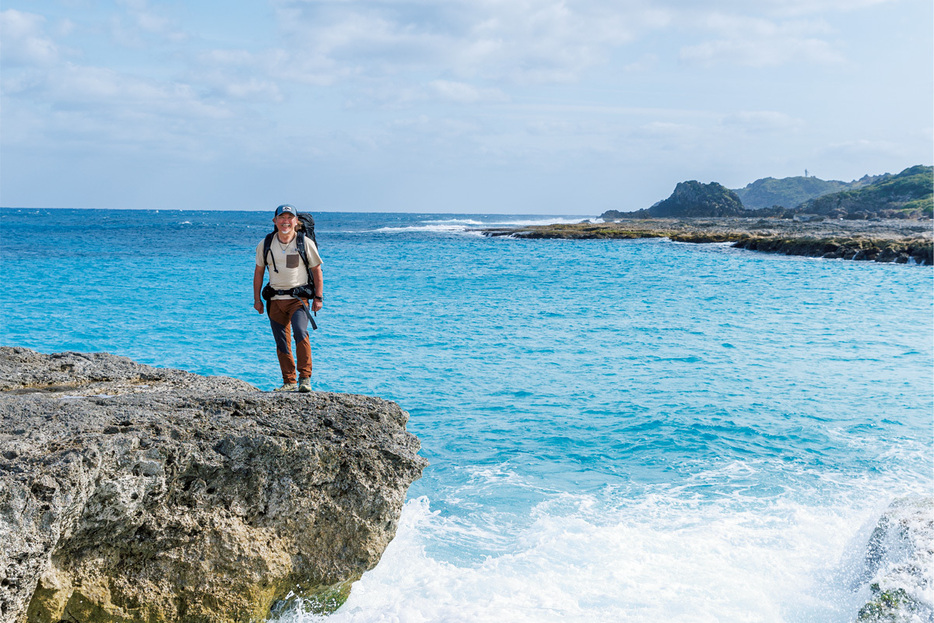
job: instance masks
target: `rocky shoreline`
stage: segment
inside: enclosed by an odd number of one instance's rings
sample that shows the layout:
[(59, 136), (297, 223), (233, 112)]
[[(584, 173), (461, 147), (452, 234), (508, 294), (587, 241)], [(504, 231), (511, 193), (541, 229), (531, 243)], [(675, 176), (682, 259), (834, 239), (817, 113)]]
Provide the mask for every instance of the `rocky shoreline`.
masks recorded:
[(297, 600), (316, 611), (331, 611), (345, 600), (352, 582), (375, 565), (395, 533), (407, 489), (426, 466), (416, 438), (405, 430), (407, 415), (397, 404), (372, 397), (331, 393), (269, 394), (236, 379), (195, 375), (179, 370), (153, 368), (110, 354), (65, 353), (46, 355), (23, 348), (0, 348), (0, 623), (201, 621), (207, 623), (243, 623), (267, 620), (272, 609)]
[(880, 517), (871, 535), (855, 588), (866, 601), (859, 611), (855, 623), (884, 623), (934, 620), (934, 609), (931, 572), (934, 567), (934, 498), (926, 496), (895, 499)]
[(634, 219), (602, 223), (553, 224), (549, 225), (477, 230), (485, 236), (536, 239), (616, 239), (667, 238), (675, 241), (694, 243), (731, 243), (734, 247), (758, 251), (811, 257), (934, 265), (934, 226), (930, 220), (838, 220), (804, 221), (774, 218), (697, 217), (693, 218), (668, 218)]

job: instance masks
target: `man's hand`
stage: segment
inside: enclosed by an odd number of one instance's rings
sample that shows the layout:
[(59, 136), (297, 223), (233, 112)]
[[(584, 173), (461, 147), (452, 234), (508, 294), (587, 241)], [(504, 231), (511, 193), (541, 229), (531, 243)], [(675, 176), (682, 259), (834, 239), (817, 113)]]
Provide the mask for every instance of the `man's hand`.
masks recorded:
[(323, 305), (323, 303), (321, 299), (312, 299), (312, 303), (311, 308), (313, 312), (316, 312), (322, 309)]
[(260, 300), (256, 300), (254, 303), (254, 309), (256, 309), (260, 315), (264, 313), (264, 309), (263, 302)]

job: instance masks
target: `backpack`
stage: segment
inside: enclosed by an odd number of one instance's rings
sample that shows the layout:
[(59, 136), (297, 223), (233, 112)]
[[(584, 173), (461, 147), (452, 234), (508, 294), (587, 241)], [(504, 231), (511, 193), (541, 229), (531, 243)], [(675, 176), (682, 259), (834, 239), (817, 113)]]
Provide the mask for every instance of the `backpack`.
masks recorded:
[[(301, 258), (309, 271), (308, 278), (309, 284), (313, 284), (312, 276), (308, 264), (307, 254), (305, 244), (305, 236), (310, 237), (317, 247), (317, 243), (315, 233), (315, 223), (312, 215), (308, 213), (297, 213), (298, 224), (296, 231), (296, 247)], [(264, 264), (268, 267), (269, 254), (273, 238), (277, 230), (275, 229), (265, 237), (264, 241), (263, 252)], [(275, 264), (275, 260), (273, 257), (273, 271), (278, 272)]]
[(303, 232), (305, 236), (309, 236), (317, 247), (317, 243), (315, 233), (315, 224), (313, 216), (309, 213), (298, 213), (297, 216), (299, 223), (297, 231)]

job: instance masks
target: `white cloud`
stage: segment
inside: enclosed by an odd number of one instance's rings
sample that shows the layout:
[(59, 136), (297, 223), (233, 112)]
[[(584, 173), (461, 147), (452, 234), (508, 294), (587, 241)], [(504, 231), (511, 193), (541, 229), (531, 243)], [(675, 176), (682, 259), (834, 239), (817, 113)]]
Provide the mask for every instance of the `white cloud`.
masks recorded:
[(506, 102), (509, 98), (500, 90), (479, 88), (466, 83), (446, 80), (435, 80), (430, 83), (431, 88), (441, 99), (452, 102), (467, 104), (473, 104), (481, 102)]
[(104, 67), (83, 65), (66, 61), (46, 67), (26, 69), (13, 75), (3, 74), (4, 97), (16, 97), (43, 107), (62, 110), (81, 111), (85, 114), (115, 121), (132, 115), (165, 113), (189, 115), (195, 118), (225, 118), (231, 113), (223, 107), (204, 102), (191, 85), (178, 81), (166, 81), (143, 77)]
[(478, 76), (520, 83), (570, 82), (579, 79), (582, 73), (594, 66), (607, 63), (610, 49), (631, 42), (638, 28), (649, 19), (638, 9), (633, 10), (627, 2), (609, 7), (605, 3), (528, 0), (524, 1), (480, 3), (485, 12), (474, 15), (474, 21), (455, 44), (454, 70), (465, 76)]
[(400, 130), (404, 132), (416, 132), (434, 138), (456, 138), (476, 134), (483, 129), (476, 123), (454, 118), (436, 118), (425, 115), (420, 115), (414, 118), (399, 119), (393, 122), (390, 127), (394, 130)]
[(725, 63), (755, 67), (774, 67), (793, 61), (815, 62), (825, 64), (842, 62), (843, 57), (830, 46), (827, 42), (815, 39), (794, 40), (789, 39), (756, 40), (752, 39), (733, 39), (712, 41), (684, 48), (680, 55), (681, 60), (690, 63), (696, 63), (708, 66)]
[(831, 34), (828, 26), (820, 21), (794, 21), (778, 22), (766, 19), (716, 13), (705, 16), (696, 22), (700, 28), (713, 34), (717, 38), (694, 45), (681, 48), (680, 59), (685, 62), (709, 65), (724, 63), (756, 67), (778, 66), (791, 62), (799, 62), (829, 64), (843, 61), (843, 55), (835, 50), (831, 43), (820, 37)]
[(744, 132), (759, 133), (796, 131), (804, 127), (804, 122), (787, 114), (776, 111), (741, 111), (725, 116), (722, 122), (724, 126), (740, 130)]
[(683, 123), (654, 121), (642, 125), (637, 127), (630, 132), (630, 138), (649, 139), (673, 139), (685, 136), (692, 136), (697, 134), (697, 128)]
[(38, 15), (9, 9), (0, 12), (0, 59), (6, 67), (31, 66), (35, 65), (46, 66), (58, 61), (59, 51), (54, 41), (44, 33), (45, 17)]
[(328, 4), (284, 0), (278, 4), (279, 25), (288, 35), (293, 46), (312, 58), (332, 60), (334, 67), (353, 67), (349, 75), (373, 78), (401, 72), (432, 71), (441, 79), (481, 79), (520, 84), (576, 81), (589, 68), (608, 62), (610, 49), (630, 42), (645, 29), (662, 27), (668, 20), (667, 14), (632, 0), (610, 4), (589, 0), (461, 0), (447, 3), (371, 2)]
[(753, 2), (745, 0), (656, 0), (656, 4), (663, 6), (668, 10), (680, 13), (689, 12), (699, 12), (737, 14), (748, 14), (752, 12), (774, 17), (794, 17), (842, 12), (850, 12), (888, 3), (893, 4), (900, 0), (757, 0)]
[(850, 12), (881, 4), (897, 2), (897, 0), (768, 0), (765, 8), (770, 14), (788, 17), (821, 14), (832, 12)]
[(651, 71), (657, 68), (659, 65), (660, 60), (658, 55), (654, 53), (644, 53), (636, 60), (624, 66), (623, 71), (637, 73)]
[(898, 144), (891, 141), (858, 139), (851, 141), (830, 144), (823, 149), (823, 154), (846, 160), (882, 156), (890, 159), (895, 156), (900, 156), (903, 150)]
[[(56, 125), (51, 121), (66, 116), (77, 128), (83, 125), (82, 118), (105, 135), (120, 133), (120, 123), (128, 123), (131, 129), (141, 119), (155, 119), (159, 117), (188, 118), (196, 120), (228, 118), (231, 111), (202, 99), (193, 86), (180, 80), (169, 80), (146, 76), (146, 66), (137, 72), (117, 70), (107, 66), (97, 66), (75, 62), (82, 54), (59, 44), (48, 35), (46, 17), (10, 9), (0, 13), (0, 27), (2, 31), (3, 91), (5, 108), (22, 107), (27, 110), (24, 117), (32, 116), (40, 128), (43, 112), (54, 111), (48, 122), (49, 129)], [(60, 38), (66, 38), (79, 30), (74, 21), (65, 18), (50, 28)], [(144, 2), (129, 2), (129, 9), (139, 11), (146, 7)], [(150, 24), (161, 29), (163, 24)]]
[(200, 90), (223, 98), (280, 102), (284, 99), (282, 92), (272, 68), (278, 63), (267, 53), (257, 55), (245, 50), (212, 50), (196, 56), (187, 78), (193, 84), (197, 84)]
[(149, 38), (154, 36), (165, 41), (177, 43), (182, 42), (188, 39), (188, 35), (177, 27), (173, 20), (162, 15), (151, 8), (146, 0), (118, 0), (118, 4), (126, 8), (125, 15), (115, 15), (110, 19), (111, 34), (115, 40), (122, 45), (133, 48), (140, 48), (146, 46)]
[(221, 84), (222, 92), (229, 97), (239, 99), (247, 99), (261, 96), (260, 99), (268, 99), (274, 101), (280, 101), (283, 99), (278, 85), (274, 82), (253, 77), (245, 80), (237, 81), (224, 80)]

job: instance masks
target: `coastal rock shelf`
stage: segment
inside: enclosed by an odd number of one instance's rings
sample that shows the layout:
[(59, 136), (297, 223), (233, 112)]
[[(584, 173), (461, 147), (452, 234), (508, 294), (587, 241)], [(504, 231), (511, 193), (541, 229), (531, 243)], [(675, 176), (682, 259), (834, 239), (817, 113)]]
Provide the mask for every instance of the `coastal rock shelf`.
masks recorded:
[(705, 218), (635, 219), (606, 223), (563, 224), (479, 230), (485, 235), (493, 237), (502, 236), (537, 239), (614, 239), (667, 238), (675, 241), (696, 243), (729, 242), (736, 248), (801, 256), (934, 265), (934, 228), (931, 221), (893, 220), (864, 221), (848, 220), (806, 222), (789, 219), (725, 218), (703, 217)]
[(263, 621), (272, 610), (298, 597), (314, 609), (332, 610), (346, 598), (351, 583), (376, 564), (395, 532), (406, 490), (426, 466), (416, 438), (405, 430), (407, 415), (397, 404), (370, 397), (327, 393), (267, 394), (241, 381), (146, 366), (108, 354), (65, 353), (46, 356), (24, 348), (0, 347), (0, 619), (3, 623), (77, 621)]
[(879, 519), (869, 539), (860, 590), (864, 595), (868, 587), (869, 599), (859, 611), (856, 623), (881, 623), (907, 621), (934, 621), (934, 605), (932, 599), (931, 571), (934, 567), (934, 497), (911, 497), (894, 500)]

